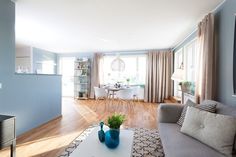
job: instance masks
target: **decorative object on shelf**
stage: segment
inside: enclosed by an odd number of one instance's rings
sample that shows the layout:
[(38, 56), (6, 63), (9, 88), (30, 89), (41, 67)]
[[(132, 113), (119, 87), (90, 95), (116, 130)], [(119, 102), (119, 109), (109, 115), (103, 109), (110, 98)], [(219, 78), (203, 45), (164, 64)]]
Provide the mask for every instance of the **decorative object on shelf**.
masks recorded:
[(112, 61), (111, 66), (112, 71), (116, 71), (121, 72), (125, 70), (125, 63), (120, 57), (120, 55), (116, 55), (118, 56)]
[(99, 141), (102, 142), (106, 141), (105, 140), (105, 133), (103, 129), (104, 122), (100, 122), (100, 130), (98, 132)]
[(120, 127), (124, 121), (125, 119), (125, 115), (117, 114), (115, 114), (110, 117), (108, 117), (108, 125), (110, 129), (107, 132), (106, 130), (105, 137), (105, 143), (107, 147), (112, 149), (116, 148), (119, 144)]
[(90, 92), (90, 60), (87, 58), (79, 58), (75, 61), (74, 72), (74, 97), (77, 99), (88, 99), (88, 96)]

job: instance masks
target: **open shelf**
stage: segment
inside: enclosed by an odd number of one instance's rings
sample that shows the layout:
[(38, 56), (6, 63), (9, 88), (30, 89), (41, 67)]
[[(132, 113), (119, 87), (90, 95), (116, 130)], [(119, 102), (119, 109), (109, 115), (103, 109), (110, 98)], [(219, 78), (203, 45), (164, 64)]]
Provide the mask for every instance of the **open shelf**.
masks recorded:
[(90, 70), (90, 60), (88, 59), (82, 58), (85, 60), (83, 60), (79, 58), (73, 63), (75, 64), (74, 67), (75, 67), (74, 70), (74, 98), (77, 99), (84, 99), (82, 100), (88, 99), (90, 91)]

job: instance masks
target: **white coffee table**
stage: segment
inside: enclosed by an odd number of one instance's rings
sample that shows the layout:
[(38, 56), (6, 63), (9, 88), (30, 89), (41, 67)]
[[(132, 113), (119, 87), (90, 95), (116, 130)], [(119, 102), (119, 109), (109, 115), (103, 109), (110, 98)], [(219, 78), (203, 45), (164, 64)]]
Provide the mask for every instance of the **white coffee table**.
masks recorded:
[[(71, 157), (131, 157), (132, 146), (133, 142), (133, 136), (134, 132), (130, 130), (125, 130), (121, 129), (120, 132), (120, 143), (118, 147), (114, 149), (110, 149), (106, 147), (105, 143), (101, 143), (98, 138), (98, 133), (97, 133), (100, 128), (98, 127), (97, 126), (81, 144), (74, 150), (70, 156)], [(108, 130), (108, 127), (104, 126), (104, 131)]]

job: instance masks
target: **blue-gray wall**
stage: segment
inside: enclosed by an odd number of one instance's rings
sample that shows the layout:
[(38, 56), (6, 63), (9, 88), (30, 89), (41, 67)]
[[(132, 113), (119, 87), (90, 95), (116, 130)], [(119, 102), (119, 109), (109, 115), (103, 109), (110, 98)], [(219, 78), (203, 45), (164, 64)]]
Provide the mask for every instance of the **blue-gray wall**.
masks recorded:
[(215, 15), (216, 29), (217, 44), (218, 60), (218, 64), (217, 68), (218, 70), (217, 83), (218, 81), (217, 88), (218, 86), (217, 92), (217, 96), (218, 100), (227, 104), (232, 105), (236, 105), (236, 97), (232, 97), (233, 91), (233, 53), (234, 31), (234, 27), (236, 8), (236, 0), (226, 0), (226, 1), (221, 8), (217, 11)]
[(42, 64), (40, 64), (44, 61), (53, 61), (55, 65), (54, 68), (54, 74), (58, 73), (57, 72), (57, 54), (55, 53), (40, 49), (32, 47), (34, 48), (32, 48), (33, 62), (33, 73), (36, 73), (37, 68), (38, 69), (42, 69)]
[[(233, 97), (233, 53), (234, 31), (234, 27), (236, 8), (236, 0), (226, 0), (226, 2), (214, 12), (215, 16), (216, 41), (216, 49), (218, 57), (217, 66), (217, 100), (226, 104), (231, 105), (236, 105), (236, 97)], [(194, 38), (197, 34), (195, 31), (190, 37), (185, 40), (182, 44), (175, 48), (175, 52), (176, 51)]]
[(0, 114), (15, 115), (17, 127), (16, 126), (17, 135), (21, 134), (27, 131), (56, 117), (61, 115), (61, 76), (51, 75), (17, 75), (14, 73), (15, 69), (15, 23), (15, 4), (9, 0), (1, 0), (0, 3), (0, 83), (2, 83), (2, 89), (0, 89)]

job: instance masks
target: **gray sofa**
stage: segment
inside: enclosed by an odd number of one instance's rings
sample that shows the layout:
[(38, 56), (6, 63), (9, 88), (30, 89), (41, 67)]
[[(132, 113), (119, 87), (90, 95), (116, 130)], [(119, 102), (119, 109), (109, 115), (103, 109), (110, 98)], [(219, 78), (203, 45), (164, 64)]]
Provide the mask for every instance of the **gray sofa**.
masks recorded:
[[(160, 104), (158, 111), (158, 119), (159, 123), (158, 125), (160, 136), (165, 154), (165, 157), (223, 157), (225, 156), (212, 148), (196, 140), (195, 139), (180, 132), (180, 126), (176, 124), (181, 114), (183, 107), (183, 105), (166, 104)], [(217, 105), (217, 113), (219, 114), (235, 116), (236, 118), (236, 107), (228, 106), (229, 105), (224, 105), (218, 102), (209, 100), (206, 100), (202, 103), (215, 102)], [(236, 156), (235, 154), (234, 157)]]

